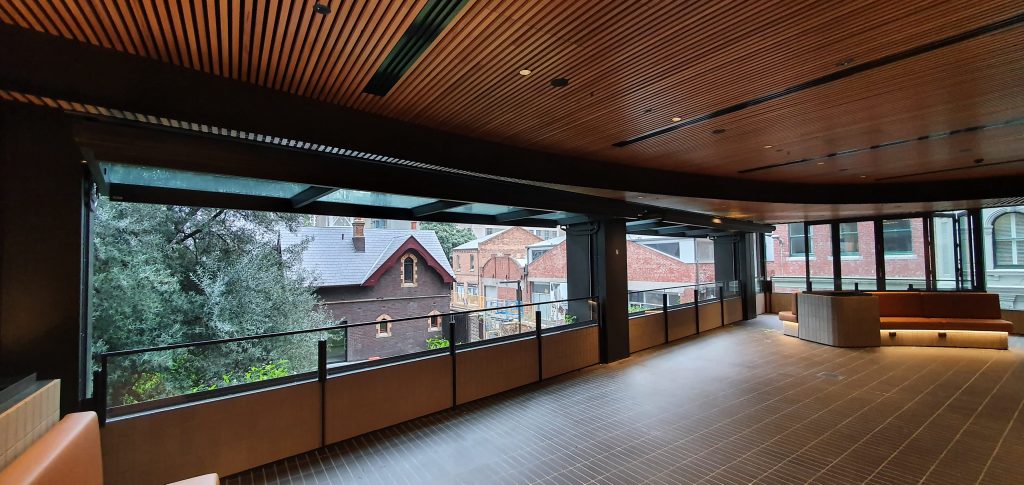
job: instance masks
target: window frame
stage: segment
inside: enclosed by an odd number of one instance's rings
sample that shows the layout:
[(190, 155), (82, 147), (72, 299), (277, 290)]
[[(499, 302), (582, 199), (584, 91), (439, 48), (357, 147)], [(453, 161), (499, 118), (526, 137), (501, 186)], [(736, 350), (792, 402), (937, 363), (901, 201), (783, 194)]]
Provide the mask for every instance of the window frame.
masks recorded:
[[(1014, 210), (1001, 213), (992, 220), (991, 236), (992, 240), (992, 261), (994, 269), (1019, 269), (1024, 268), (1024, 261), (1017, 258), (1019, 246), (1024, 246), (1024, 226), (1024, 212)], [(1004, 264), (999, 264), (999, 242), (1010, 242), (1010, 260), (1018, 259), (1016, 263)], [(996, 237), (997, 224), (1006, 216), (1010, 224), (1010, 237), (1001, 239)], [(1017, 224), (1017, 222), (1022, 222), (1022, 224)]]
[[(860, 256), (859, 245), (859, 222), (850, 222), (846, 223), (839, 223), (838, 230), (839, 228), (839, 235), (840, 257), (847, 256)], [(853, 252), (844, 250), (844, 235), (850, 235), (853, 234), (854, 248)], [(854, 231), (844, 231), (844, 226), (852, 226)]]
[[(914, 250), (913, 231), (913, 217), (906, 219), (892, 219), (882, 220), (882, 229), (881, 233), (883, 253), (884, 257), (888, 257), (892, 256), (901, 257), (916, 254)], [(905, 251), (901, 250), (890, 250), (886, 244), (887, 235), (894, 233), (902, 234), (906, 233), (908, 238), (909, 244), (908, 243), (909, 250)], [(905, 220), (908, 224), (906, 229), (891, 230), (886, 228), (886, 222), (900, 222)]]
[[(393, 336), (393, 330), (391, 321), (392, 319), (389, 315), (385, 314), (379, 315), (375, 321), (378, 322), (375, 328), (376, 338), (387, 338)], [(380, 328), (385, 325), (386, 323), (386, 329), (383, 333)]]
[[(804, 223), (792, 223), (788, 225), (787, 231), (789, 247), (788, 250), (788, 256), (794, 258), (802, 258), (806, 256), (814, 256), (813, 247), (813, 227)], [(795, 238), (804, 238), (804, 252), (794, 252), (794, 246), (793, 242)], [(793, 227), (799, 227), (803, 229), (802, 233), (796, 236), (793, 235)]]
[[(410, 287), (417, 287), (418, 285), (417, 277), (418, 265), (418, 259), (413, 253), (405, 253), (400, 259), (400, 275), (401, 287), (405, 288)], [(412, 266), (412, 274), (408, 276), (406, 268), (406, 263), (411, 260)]]
[(437, 310), (432, 310), (427, 316), (428, 325), (427, 332), (439, 332), (442, 330), (443, 322), (442, 314)]

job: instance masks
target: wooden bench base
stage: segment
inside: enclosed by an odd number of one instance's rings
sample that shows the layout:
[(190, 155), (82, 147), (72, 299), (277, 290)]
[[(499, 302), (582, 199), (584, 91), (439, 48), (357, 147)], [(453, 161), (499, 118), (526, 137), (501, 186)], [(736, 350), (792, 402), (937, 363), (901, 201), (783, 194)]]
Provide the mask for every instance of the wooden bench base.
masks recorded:
[(975, 348), (1004, 350), (1008, 348), (1008, 332), (983, 331), (929, 330), (900, 330), (880, 330), (881, 346), (915, 346)]

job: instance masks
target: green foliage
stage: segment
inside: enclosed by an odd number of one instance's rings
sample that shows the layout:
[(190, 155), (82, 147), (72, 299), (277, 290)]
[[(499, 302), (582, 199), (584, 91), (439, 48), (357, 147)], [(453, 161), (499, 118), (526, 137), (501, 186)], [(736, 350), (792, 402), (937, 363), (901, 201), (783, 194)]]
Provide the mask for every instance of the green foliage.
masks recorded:
[(426, 339), (426, 341), (428, 350), (440, 349), (441, 348), (446, 348), (450, 346), (449, 340), (442, 337), (433, 337)]
[(643, 312), (645, 311), (645, 308), (641, 305), (634, 304), (630, 304), (628, 308), (628, 313), (631, 314)]
[(572, 324), (576, 322), (577, 318), (577, 316), (573, 314), (567, 314), (564, 316), (564, 320), (566, 324)]
[[(91, 306), (93, 353), (317, 327), (332, 323), (315, 292), (315, 278), (301, 270), (300, 259), (304, 244), (282, 251), (278, 248), (278, 230), (295, 230), (302, 222), (301, 215), (113, 202), (102, 198), (94, 218), (93, 298)], [(110, 403), (154, 399), (223, 385), (223, 377), (239, 369), (248, 369), (239, 379), (276, 375), (282, 371), (303, 372), (316, 368), (316, 335), (301, 335), (111, 358), (109, 382)]]
[(419, 227), (424, 230), (430, 230), (435, 232), (446, 256), (451, 260), (451, 252), (453, 248), (475, 239), (475, 236), (471, 230), (466, 228), (460, 228), (451, 223), (427, 222), (423, 222)]

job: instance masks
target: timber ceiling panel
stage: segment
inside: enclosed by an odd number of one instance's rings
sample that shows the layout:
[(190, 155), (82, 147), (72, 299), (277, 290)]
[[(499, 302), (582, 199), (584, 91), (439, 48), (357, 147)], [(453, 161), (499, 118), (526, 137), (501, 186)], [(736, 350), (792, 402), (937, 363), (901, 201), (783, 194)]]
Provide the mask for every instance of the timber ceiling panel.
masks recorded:
[[(470, 0), (386, 97), (364, 94), (364, 87), (428, 0), (320, 0), (331, 12), (315, 14), (312, 1), (108, 0), (29, 1), (0, 1), (0, 21), (324, 101), (464, 134), (547, 151), (682, 172), (721, 175), (757, 180), (792, 180), (821, 183), (894, 182), (911, 179), (942, 180), (1022, 174), (1021, 125), (936, 138), (831, 159), (820, 171), (816, 161), (777, 168), (740, 173), (754, 168), (1024, 118), (1024, 32), (1021, 1), (762, 1), (693, 2), (673, 0), (630, 2), (607, 0)], [(611, 145), (673, 124), (671, 118), (691, 119), (956, 35), (1010, 20), (1003, 28), (750, 107), (624, 147)], [(548, 81), (559, 76), (571, 79), (568, 87), (554, 89)], [(964, 168), (978, 157), (986, 160), (979, 168)]]

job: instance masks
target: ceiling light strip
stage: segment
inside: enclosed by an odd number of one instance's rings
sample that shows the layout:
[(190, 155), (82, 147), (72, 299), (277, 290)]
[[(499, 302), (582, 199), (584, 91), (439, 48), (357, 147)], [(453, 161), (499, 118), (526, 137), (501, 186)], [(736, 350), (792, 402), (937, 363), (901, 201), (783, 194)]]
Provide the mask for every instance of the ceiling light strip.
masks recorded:
[(974, 164), (974, 165), (937, 170), (894, 176), (879, 178), (875, 181), (884, 181), (922, 176), (927, 175), (965, 170), (974, 169), (986, 168), (1010, 164), (1020, 163), (1024, 162), (1024, 159), (1014, 159), (1014, 160), (992, 163)]
[(961, 33), (847, 68), (759, 97), (699, 116), (683, 120), (629, 139), (613, 143), (614, 147), (622, 147), (663, 135), (682, 128), (698, 124), (806, 90), (839, 80), (953, 45), (1024, 23), (1024, 12), (1014, 16)]

